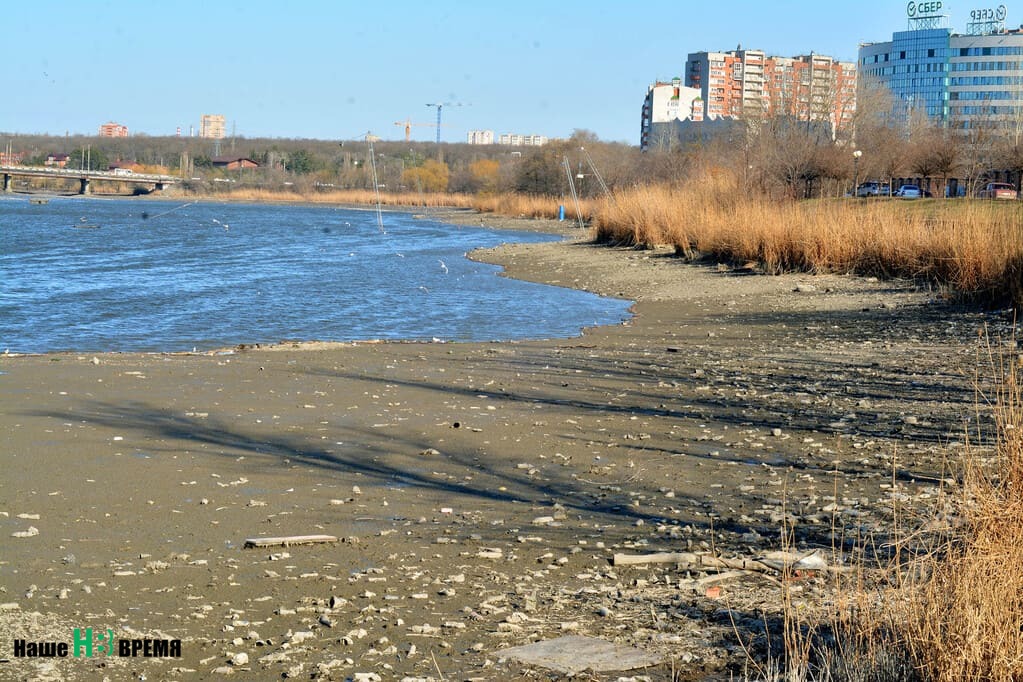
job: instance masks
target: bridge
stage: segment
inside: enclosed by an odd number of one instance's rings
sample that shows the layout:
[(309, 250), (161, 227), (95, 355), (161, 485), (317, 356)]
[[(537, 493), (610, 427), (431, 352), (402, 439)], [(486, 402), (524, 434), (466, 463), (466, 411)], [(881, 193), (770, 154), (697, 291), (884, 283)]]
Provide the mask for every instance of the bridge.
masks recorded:
[(54, 167), (22, 166), (0, 166), (0, 173), (3, 179), (3, 192), (8, 193), (13, 192), (13, 178), (18, 177), (27, 177), (76, 180), (79, 182), (79, 194), (91, 194), (91, 181), (113, 181), (138, 185), (148, 185), (157, 190), (162, 190), (168, 186), (183, 181), (179, 177), (164, 175), (132, 173), (121, 171), (108, 171), (82, 170)]

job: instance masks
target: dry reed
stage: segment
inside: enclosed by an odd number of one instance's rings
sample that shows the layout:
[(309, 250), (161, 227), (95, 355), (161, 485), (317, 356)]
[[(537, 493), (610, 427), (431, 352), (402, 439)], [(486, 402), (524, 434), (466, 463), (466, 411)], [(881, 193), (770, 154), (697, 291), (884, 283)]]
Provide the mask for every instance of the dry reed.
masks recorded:
[(939, 548), (925, 559), (923, 574), (929, 577), (921, 585), (909, 585), (895, 615), (903, 624), (902, 640), (918, 667), (927, 671), (928, 679), (951, 682), (961, 680), (1023, 680), (1023, 492), (1023, 393), (1015, 351), (998, 350), (990, 352), (990, 367), (998, 382), (992, 402), (996, 439), (993, 453), (969, 443), (963, 465), (963, 486), (958, 505), (958, 525)]
[[(504, 193), (476, 197), (472, 207), (481, 212), (516, 217), (554, 219), (559, 217), (559, 210), (562, 205), (565, 209), (566, 219), (577, 220), (579, 216), (573, 202), (566, 203), (564, 199), (552, 196), (525, 195)], [(583, 221), (589, 221), (604, 202), (588, 199), (580, 199), (580, 210)]]
[(911, 202), (894, 200), (774, 201), (747, 193), (734, 178), (719, 174), (698, 179), (683, 187), (662, 186), (642, 187), (618, 194), (615, 202), (602, 204), (594, 217), (594, 234), (597, 241), (644, 246), (657, 244), (673, 246), (680, 255), (712, 258), (725, 263), (757, 263), (765, 272), (834, 272), (924, 279), (969, 297), (1020, 302), (1020, 276), (1023, 271), (1023, 228), (1020, 205), (966, 200)]
[[(244, 201), (274, 203), (318, 203), (348, 205), (371, 206), (377, 204), (378, 196), (371, 190), (318, 188), (314, 189), (301, 189), (297, 187), (287, 190), (245, 187), (223, 189), (212, 194), (214, 198)], [(444, 193), (402, 193), (380, 192), (379, 197), (380, 205), (414, 208), (473, 208), (473, 196), (464, 194)], [(211, 196), (203, 191), (202, 196)]]
[(830, 586), (833, 610), (815, 623), (792, 607), (789, 594), (783, 596), (786, 640), (784, 660), (758, 666), (760, 680), (874, 680), (884, 682), (1014, 681), (1023, 679), (1023, 385), (1014, 341), (989, 353), (990, 374), (995, 378), (994, 395), (978, 401), (978, 412), (992, 411), (995, 441), (989, 446), (979, 446), (983, 433), (970, 434), (962, 460), (952, 468), (961, 482), (954, 490), (947, 490), (921, 518), (926, 524), (905, 525), (908, 514), (893, 501), (893, 522), (889, 531), (890, 563), (873, 567), (861, 563), (860, 570), (838, 579)]

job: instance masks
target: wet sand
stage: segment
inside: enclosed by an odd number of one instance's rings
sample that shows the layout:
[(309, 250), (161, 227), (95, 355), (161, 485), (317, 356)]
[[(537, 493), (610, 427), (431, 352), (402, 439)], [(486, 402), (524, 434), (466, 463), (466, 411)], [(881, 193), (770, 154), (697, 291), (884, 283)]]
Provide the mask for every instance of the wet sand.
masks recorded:
[[(782, 518), (796, 522), (796, 550), (832, 547), (832, 531), (886, 533), (892, 503), (923, 506), (935, 494), (945, 457), (957, 453), (966, 418), (972, 417), (981, 330), (1006, 328), (998, 316), (960, 310), (912, 284), (836, 276), (766, 276), (722, 266), (683, 263), (666, 250), (643, 251), (591, 245), (568, 234), (564, 243), (502, 246), (473, 256), (507, 266), (506, 275), (636, 300), (635, 318), (620, 326), (591, 329), (576, 338), (507, 343), (311, 343), (199, 353), (0, 356), (0, 419), (4, 472), (0, 485), (0, 654), (2, 679), (271, 679), (561, 679), (560, 673), (505, 658), (500, 649), (571, 634), (599, 637), (663, 655), (665, 663), (642, 671), (592, 674), (598, 681), (643, 674), (653, 680), (722, 678), (741, 673), (744, 658), (735, 633), (761, 638), (780, 611), (779, 582), (769, 576), (741, 575), (713, 584), (671, 565), (612, 566), (612, 554), (688, 550), (751, 558), (779, 548)], [(13, 659), (13, 639), (71, 642), (73, 628), (113, 629), (117, 638), (181, 639), (182, 658)], [(247, 537), (336, 535), (338, 543), (258, 549), (242, 548)], [(804, 599), (819, 598), (824, 587), (808, 579)], [(520, 226), (517, 222), (483, 217), (490, 226)]]

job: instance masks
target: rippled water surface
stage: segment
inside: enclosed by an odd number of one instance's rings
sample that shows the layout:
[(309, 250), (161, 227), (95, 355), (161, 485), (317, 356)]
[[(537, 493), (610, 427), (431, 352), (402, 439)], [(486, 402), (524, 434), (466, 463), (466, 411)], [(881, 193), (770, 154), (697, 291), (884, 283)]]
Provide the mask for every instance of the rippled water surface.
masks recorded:
[(500, 268), (467, 260), (466, 251), (507, 242), (537, 242), (555, 239), (548, 235), (458, 227), (402, 213), (384, 213), (384, 232), (379, 231), (375, 211), (312, 207), (152, 201), (138, 199), (52, 198), (45, 204), (31, 204), (24, 195), (0, 199), (0, 352), (91, 351), (174, 351), (289, 340), (430, 339), (459, 340), (498, 340), (575, 336), (586, 326), (614, 323), (628, 317), (627, 302), (563, 288), (539, 285), (497, 276)]

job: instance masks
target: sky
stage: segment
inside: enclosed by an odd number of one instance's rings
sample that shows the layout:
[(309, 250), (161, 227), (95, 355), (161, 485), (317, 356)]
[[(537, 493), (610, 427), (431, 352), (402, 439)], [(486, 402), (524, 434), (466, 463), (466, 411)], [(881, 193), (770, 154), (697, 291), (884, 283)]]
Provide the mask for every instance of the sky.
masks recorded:
[[(0, 134), (93, 134), (108, 120), (126, 125), (132, 133), (159, 136), (198, 131), (201, 114), (224, 114), (228, 131), (242, 137), (356, 139), (369, 132), (384, 139), (404, 139), (404, 121), (433, 125), (441, 102), (441, 140), (464, 143), (469, 129), (564, 138), (577, 129), (590, 131), (603, 140), (638, 144), (641, 105), (650, 83), (682, 75), (687, 53), (750, 48), (785, 57), (816, 52), (853, 62), (860, 42), (890, 41), (892, 32), (907, 29), (907, 8), (904, 0), (863, 0), (844, 2), (646, 0), (642, 2), (581, 1), (397, 0), (379, 1), (149, 0), (40, 0), (5, 3), (1, 13)], [(986, 7), (981, 1), (942, 0), (955, 30), (964, 32), (970, 9)], [(436, 127), (414, 125), (412, 140), (434, 141)], [(1006, 26), (1019, 26), (1023, 13), (1009, 6)]]

